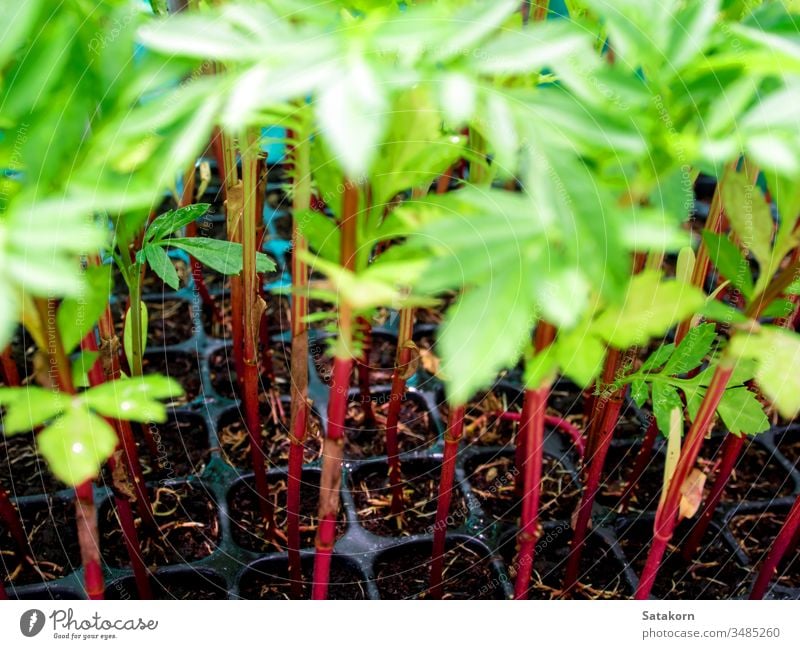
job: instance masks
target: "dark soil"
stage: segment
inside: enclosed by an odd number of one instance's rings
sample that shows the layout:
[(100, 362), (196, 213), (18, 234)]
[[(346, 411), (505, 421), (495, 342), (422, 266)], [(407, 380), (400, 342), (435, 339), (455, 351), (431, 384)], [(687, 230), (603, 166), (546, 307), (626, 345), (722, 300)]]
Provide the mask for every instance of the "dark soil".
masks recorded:
[(63, 577), (80, 567), (80, 550), (78, 544), (73, 501), (53, 499), (47, 503), (29, 504), (22, 507), (22, 524), (29, 541), (28, 552), (30, 558), (20, 562), (15, 551), (13, 540), (4, 523), (0, 521), (0, 560), (2, 564), (3, 584), (19, 586), (49, 581)]
[(583, 392), (576, 386), (569, 383), (560, 382), (552, 387), (548, 401), (548, 409), (551, 413), (561, 417), (566, 418), (579, 427), (582, 427), (584, 420), (584, 408), (585, 398)]
[[(248, 569), (241, 577), (239, 595), (245, 599), (280, 600), (293, 599), (291, 584), (288, 573), (288, 561), (284, 559), (276, 559), (263, 562)], [(367, 598), (367, 586), (361, 573), (354, 567), (333, 555), (329, 578), (328, 600), (362, 600)], [(310, 584), (313, 578), (313, 561), (305, 560), (303, 564), (303, 582), (301, 599), (310, 599)]]
[[(226, 398), (233, 399), (239, 398), (239, 387), (231, 345), (217, 350), (210, 355), (208, 360), (212, 387), (220, 395)], [(272, 369), (275, 381), (275, 387), (287, 392), (290, 379), (290, 345), (281, 341), (272, 341), (271, 350)], [(264, 369), (263, 358), (259, 353), (259, 365), (261, 386), (263, 390), (271, 385), (270, 378)]]
[[(478, 499), (485, 513), (496, 520), (511, 524), (517, 524), (520, 511), (521, 500), (516, 496), (515, 485), (519, 473), (514, 466), (514, 458), (510, 455), (500, 455), (493, 457), (475, 458), (466, 464), (465, 471), (473, 493)], [(568, 520), (578, 504), (580, 491), (571, 473), (553, 457), (546, 454), (543, 458), (542, 485), (539, 514), (541, 521)]]
[[(161, 486), (150, 490), (154, 513), (160, 531), (154, 532), (142, 526), (140, 517), (136, 519), (143, 558), (148, 566), (179, 565), (202, 559), (214, 551), (220, 539), (220, 528), (216, 504), (208, 493), (200, 487), (194, 487), (188, 484), (173, 486)], [(114, 501), (110, 499), (102, 509), (98, 518), (101, 537), (101, 549), (104, 560), (112, 567), (129, 567), (129, 559), (117, 517)]]
[[(146, 302), (148, 313), (147, 340), (148, 346), (176, 345), (192, 337), (194, 333), (194, 324), (191, 307), (187, 301), (172, 299), (166, 300), (150, 300)], [(121, 300), (113, 303), (112, 308), (117, 334), (122, 341), (124, 329), (124, 318), (127, 308), (126, 302)]]
[[(373, 396), (372, 406), (377, 426), (366, 426), (364, 408), (358, 397), (349, 402), (345, 424), (346, 428), (345, 457), (352, 459), (362, 459), (386, 454), (386, 443), (385, 427), (390, 401), (391, 393), (386, 392)], [(438, 433), (425, 403), (418, 397), (408, 396), (401, 404), (398, 420), (398, 444), (401, 453), (422, 450), (437, 440)]]
[[(507, 394), (499, 389), (493, 389), (470, 401), (467, 405), (464, 421), (464, 439), (467, 444), (481, 446), (507, 446), (513, 443), (518, 427), (518, 422), (499, 419), (499, 413), (506, 411), (518, 413), (522, 410), (522, 395), (515, 396), (511, 393)], [(446, 424), (449, 413), (449, 406), (443, 402), (439, 407), (441, 412), (442, 420)]]
[[(604, 478), (596, 499), (599, 504), (609, 507), (616, 507), (626, 488), (628, 479), (642, 443), (635, 443), (630, 445), (614, 445), (610, 447), (606, 458)], [(653, 510), (658, 504), (663, 480), (664, 464), (664, 456), (655, 447), (648, 465), (639, 480), (634, 491), (629, 500), (630, 511), (646, 511)]]
[(16, 497), (42, 493), (50, 493), (67, 487), (52, 476), (43, 458), (37, 453), (34, 434), (30, 432), (7, 437), (0, 435), (0, 485), (11, 497)]
[[(795, 484), (791, 474), (773, 457), (773, 453), (752, 439), (746, 442), (745, 448), (726, 487), (722, 501), (739, 502), (746, 500), (771, 500), (777, 497), (793, 495), (795, 488)], [(704, 442), (702, 456), (697, 465), (708, 474), (712, 472), (715, 463), (719, 458), (719, 450), (724, 437), (715, 437)]]
[[(749, 570), (739, 562), (733, 551), (717, 533), (710, 543), (702, 546), (693, 560), (688, 562), (680, 556), (680, 546), (690, 527), (685, 522), (678, 527), (666, 554), (652, 591), (652, 596), (657, 599), (728, 599), (740, 596), (745, 593), (749, 585)], [(652, 538), (652, 519), (638, 521), (619, 534), (619, 543), (636, 574), (641, 574)]]
[(202, 386), (199, 368), (199, 359), (195, 354), (183, 352), (155, 352), (145, 354), (143, 361), (144, 373), (149, 374), (158, 373), (172, 378), (181, 384), (185, 392), (184, 396), (175, 399), (170, 403), (177, 405), (185, 404), (197, 398), (202, 393)]
[[(578, 582), (570, 593), (564, 594), (563, 589), (564, 572), (571, 549), (570, 544), (572, 533), (568, 523), (565, 522), (542, 531), (534, 556), (534, 564), (528, 596), (529, 599), (561, 599), (565, 598), (586, 600), (629, 599), (633, 594), (633, 590), (624, 573), (624, 566), (601, 537), (590, 532), (586, 539), (582, 553)], [(510, 539), (503, 546), (503, 553), (509, 567), (509, 573), (513, 579), (516, 575), (516, 543)]]
[[(373, 332), (368, 362), (370, 381), (371, 386), (390, 383), (394, 369), (397, 351), (396, 340), (392, 337)], [(333, 364), (333, 360), (326, 352), (327, 346), (323, 340), (309, 345), (309, 350), (320, 380), (328, 386), (330, 383)], [(358, 386), (358, 373), (357, 364), (354, 363), (353, 371), (351, 377), (351, 386)]]
[(164, 424), (150, 424), (149, 428), (158, 447), (160, 457), (152, 458), (146, 445), (141, 439), (141, 435), (137, 436), (140, 460), (146, 475), (150, 474), (161, 479), (170, 479), (176, 477), (184, 477), (201, 472), (210, 458), (210, 453), (208, 431), (202, 417), (192, 414), (172, 411)]
[[(739, 546), (747, 555), (756, 571), (760, 567), (760, 563), (764, 560), (786, 517), (787, 510), (778, 511), (770, 510), (748, 514), (744, 514), (733, 516), (729, 523), (729, 527)], [(800, 546), (794, 548), (794, 552), (785, 556), (775, 577), (776, 581), (782, 585), (793, 588), (800, 588)]]
[[(232, 537), (235, 543), (244, 548), (256, 552), (282, 551), (286, 549), (287, 511), (286, 507), (287, 491), (287, 475), (269, 476), (270, 497), (274, 506), (275, 520), (277, 528), (274, 540), (268, 543), (264, 537), (265, 530), (253, 479), (249, 478), (236, 484), (229, 493), (228, 500)], [(313, 547), (318, 523), (319, 489), (319, 471), (304, 471), (302, 475), (300, 517), (301, 547)], [(337, 528), (337, 539), (343, 535), (347, 525), (345, 513), (342, 509)]]
[[(351, 476), (351, 488), (360, 524), (371, 533), (381, 536), (403, 536), (432, 533), (435, 524), (441, 465), (431, 461), (408, 461), (402, 464), (404, 508), (400, 516), (396, 517), (391, 514), (391, 491), (388, 478), (388, 464), (380, 463), (367, 467)], [(458, 528), (465, 522), (468, 512), (467, 503), (456, 481), (453, 488), (448, 525), (450, 529)]]
[[(226, 293), (213, 298), (222, 314), (222, 322), (215, 320), (210, 309), (204, 308), (201, 317), (204, 330), (208, 336), (228, 341), (232, 341), (232, 308), (229, 294)], [(268, 292), (264, 296), (267, 304), (266, 313), (270, 337), (290, 331), (290, 304), (286, 296)]]
[[(224, 580), (217, 576), (204, 572), (187, 570), (178, 573), (158, 574), (151, 577), (150, 581), (153, 598), (159, 600), (206, 600), (227, 599), (228, 595)], [(140, 599), (134, 578), (128, 577), (117, 581), (107, 587), (105, 593), (105, 600), (119, 600)]]
[[(430, 566), (432, 549), (430, 543), (421, 542), (409, 544), (385, 553), (377, 559), (375, 567), (375, 579), (382, 599), (429, 599)], [(492, 566), (489, 559), (467, 545), (450, 543), (444, 557), (443, 583), (444, 591), (444, 599), (463, 600), (470, 599), (505, 599), (499, 575)]]
[[(267, 468), (287, 464), (290, 446), (289, 429), (290, 406), (289, 401), (282, 401), (284, 416), (274, 415), (269, 403), (261, 403), (261, 430), (262, 444)], [(250, 438), (243, 420), (244, 413), (237, 408), (233, 408), (221, 416), (218, 432), (223, 459), (233, 466), (245, 470), (252, 470), (252, 463), (250, 455)], [(321, 451), (321, 435), (322, 425), (318, 417), (312, 413), (309, 421), (304, 448), (304, 462), (309, 463), (319, 459)], [(276, 423), (276, 416), (280, 417)]]

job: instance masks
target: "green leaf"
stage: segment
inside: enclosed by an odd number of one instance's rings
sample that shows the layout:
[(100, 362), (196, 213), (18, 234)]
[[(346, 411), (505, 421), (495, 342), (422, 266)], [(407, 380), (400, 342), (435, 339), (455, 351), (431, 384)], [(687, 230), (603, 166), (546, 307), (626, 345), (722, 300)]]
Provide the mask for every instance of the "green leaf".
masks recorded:
[(34, 26), (37, 17), (44, 3), (43, 0), (30, 0), (22, 3), (3, 3), (0, 7), (0, 23), (4, 26), (2, 39), (0, 39), (0, 69), (4, 68), (6, 63), (20, 45), (28, 38), (30, 29)]
[(670, 426), (671, 414), (674, 409), (682, 409), (683, 405), (676, 388), (669, 384), (660, 381), (652, 383), (652, 396), (653, 410), (659, 429), (665, 436), (669, 436)]
[(176, 291), (180, 288), (180, 280), (174, 265), (163, 247), (153, 244), (147, 244), (142, 249), (146, 260), (151, 269), (169, 286)]
[(723, 200), (726, 214), (732, 227), (745, 247), (750, 250), (758, 262), (762, 273), (767, 272), (771, 266), (772, 251), (773, 221), (769, 206), (758, 188), (751, 184), (743, 172), (729, 173), (722, 187)]
[(754, 394), (744, 386), (726, 389), (717, 408), (717, 412), (730, 433), (738, 436), (742, 434), (753, 435), (769, 430), (770, 423), (760, 403)]
[(197, 203), (180, 208), (176, 210), (171, 210), (157, 217), (148, 227), (145, 234), (145, 242), (156, 242), (175, 232), (179, 229), (195, 221), (204, 215), (210, 207), (209, 203)]
[(553, 269), (549, 274), (530, 282), (534, 300), (544, 319), (559, 328), (569, 329), (575, 326), (584, 314), (588, 306), (590, 286), (580, 270), (576, 268)]
[(742, 292), (747, 301), (752, 299), (754, 289), (750, 266), (738, 247), (725, 235), (719, 235), (704, 229), (703, 238), (711, 259), (721, 275)]
[(689, 330), (668, 361), (663, 370), (663, 374), (670, 375), (683, 374), (697, 367), (710, 351), (716, 337), (715, 325), (707, 322)]
[(83, 275), (84, 289), (78, 295), (66, 297), (61, 303), (57, 312), (57, 324), (65, 352), (69, 354), (95, 325), (105, 310), (110, 297), (111, 265), (106, 264), (87, 268)]
[(533, 310), (519, 265), (512, 264), (498, 271), (493, 280), (464, 293), (455, 306), (447, 311), (438, 342), (442, 358), (442, 370), (446, 380), (448, 398), (455, 404), (463, 404), (479, 389), (490, 383), (500, 369), (513, 365), (520, 356), (525, 345), (529, 344), (533, 323)]
[(708, 36), (717, 19), (720, 8), (720, 0), (705, 0), (701, 2), (687, 2), (682, 9), (678, 11), (671, 22), (671, 32), (665, 58), (669, 61), (670, 65), (669, 69), (677, 73), (695, 57), (703, 52), (709, 45)]
[(659, 272), (646, 270), (632, 278), (624, 303), (620, 305), (609, 305), (594, 322), (593, 330), (611, 345), (620, 349), (646, 343), (651, 337), (662, 335), (674, 324), (683, 320), (695, 313), (704, 303), (703, 294), (695, 287), (672, 280), (662, 280)]
[(748, 322), (748, 318), (745, 314), (733, 307), (723, 303), (718, 300), (712, 298), (707, 300), (703, 306), (699, 309), (699, 314), (703, 316), (709, 320), (728, 325), (733, 324), (743, 324)]
[(640, 369), (641, 372), (651, 372), (661, 367), (670, 359), (675, 348), (673, 343), (663, 344), (657, 348), (654, 352), (652, 352), (642, 365)]
[(2, 419), (4, 434), (8, 436), (29, 431), (57, 415), (69, 406), (70, 398), (62, 393), (51, 389), (29, 386), (24, 387), (0, 388), (0, 405), (6, 408), (6, 412)]
[(781, 298), (778, 298), (772, 302), (762, 311), (761, 316), (763, 318), (786, 318), (795, 310), (795, 304), (789, 300)]
[[(242, 244), (203, 237), (193, 237), (191, 238), (175, 238), (164, 241), (162, 245), (167, 245), (184, 250), (201, 263), (216, 271), (226, 275), (235, 275), (241, 273), (243, 265), (242, 254)], [(275, 269), (275, 263), (266, 255), (259, 252), (256, 256), (256, 268), (258, 272), (269, 272)]]
[(167, 415), (166, 407), (157, 399), (171, 399), (183, 395), (183, 389), (174, 379), (158, 375), (146, 375), (107, 382), (93, 388), (83, 394), (84, 401), (95, 411), (110, 418), (143, 422), (165, 422)]
[(800, 335), (783, 329), (771, 326), (762, 326), (758, 332), (746, 334), (742, 333), (733, 337), (729, 345), (732, 357), (753, 358), (757, 364), (755, 379), (765, 396), (773, 403), (780, 414), (787, 419), (793, 419), (800, 410), (800, 374), (795, 370), (800, 362)]
[(75, 408), (60, 417), (37, 436), (37, 444), (51, 471), (61, 481), (71, 486), (76, 486), (98, 475), (102, 465), (112, 454), (117, 444), (117, 436), (112, 427), (103, 419), (82, 408)]
[(647, 383), (642, 380), (633, 380), (631, 383), (631, 397), (638, 407), (642, 407), (646, 402), (649, 397), (649, 388)]
[[(123, 340), (123, 347), (129, 364), (132, 364), (133, 354), (133, 327), (131, 315), (131, 307), (129, 307), (126, 312), (124, 323)], [(149, 318), (146, 304), (140, 300), (141, 324), (141, 350), (146, 349), (147, 334)]]
[(307, 239), (310, 249), (328, 261), (338, 264), (340, 251), (340, 230), (332, 219), (321, 213), (311, 209), (305, 209), (295, 214), (294, 218), (296, 219), (300, 233)]
[(555, 356), (558, 362), (562, 373), (567, 376), (577, 385), (582, 388), (588, 387), (600, 373), (606, 354), (605, 345), (596, 337), (587, 332), (584, 328), (579, 328), (571, 332), (560, 332), (555, 345)]
[(525, 364), (523, 382), (527, 389), (537, 389), (544, 385), (551, 384), (556, 378), (559, 370), (555, 346), (551, 345), (542, 351), (536, 353), (533, 357), (526, 360)]

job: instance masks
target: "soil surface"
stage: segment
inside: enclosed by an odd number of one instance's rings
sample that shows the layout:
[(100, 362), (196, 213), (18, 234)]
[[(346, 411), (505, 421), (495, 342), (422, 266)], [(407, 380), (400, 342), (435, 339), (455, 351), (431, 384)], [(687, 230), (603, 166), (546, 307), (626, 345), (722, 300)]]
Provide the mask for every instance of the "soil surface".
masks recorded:
[[(568, 523), (564, 522), (554, 526), (550, 526), (541, 532), (534, 557), (534, 564), (528, 596), (529, 599), (627, 599), (633, 595), (633, 589), (624, 572), (624, 565), (614, 554), (610, 547), (597, 535), (590, 532), (587, 537), (582, 551), (580, 569), (577, 583), (569, 593), (564, 593), (564, 573), (571, 548), (570, 544), (572, 533)], [(516, 543), (510, 539), (503, 545), (503, 554), (507, 562), (509, 574), (513, 580), (516, 576)]]
[[(213, 313), (208, 308), (204, 308), (201, 315), (202, 324), (205, 332), (208, 336), (228, 341), (232, 341), (232, 306), (228, 293), (212, 297), (222, 315), (222, 323), (215, 319)], [(269, 330), (270, 337), (290, 331), (290, 304), (286, 296), (268, 292), (264, 296), (267, 306), (265, 313)]]
[[(284, 559), (267, 561), (248, 569), (240, 580), (240, 597), (245, 599), (284, 600), (293, 599), (292, 586), (288, 573), (288, 562)], [(367, 598), (367, 587), (362, 575), (359, 571), (334, 556), (331, 565), (329, 580), (328, 598), (332, 600), (362, 600)], [(304, 560), (302, 568), (304, 581), (301, 588), (301, 599), (310, 599), (310, 586), (313, 576), (313, 562)]]
[[(430, 562), (432, 549), (429, 543), (422, 542), (411, 544), (389, 551), (377, 559), (375, 566), (375, 579), (382, 599), (429, 599)], [(504, 599), (504, 594), (499, 576), (492, 566), (489, 559), (467, 545), (451, 543), (444, 556), (443, 584), (444, 590), (444, 599), (462, 600), (469, 599)]]
[[(387, 392), (373, 396), (372, 409), (376, 424), (370, 425), (366, 422), (364, 405), (358, 399), (349, 401), (345, 422), (345, 457), (352, 459), (362, 459), (386, 454), (386, 441), (385, 426), (392, 393)], [(437, 440), (437, 431), (427, 407), (420, 397), (408, 396), (402, 402), (400, 408), (397, 433), (400, 452), (421, 451)]]
[(7, 437), (0, 435), (0, 485), (10, 496), (15, 497), (44, 493), (48, 493), (67, 488), (67, 486), (54, 478), (50, 472), (44, 459), (37, 453), (34, 433), (30, 432)]
[[(728, 599), (742, 596), (749, 587), (750, 574), (748, 568), (741, 564), (733, 551), (718, 534), (709, 535), (712, 541), (701, 547), (692, 561), (682, 559), (679, 548), (689, 529), (685, 523), (679, 526), (668, 549), (652, 591), (652, 596), (657, 599)], [(641, 574), (652, 538), (652, 521), (648, 519), (633, 524), (619, 535), (620, 546), (637, 575)]]
[[(142, 525), (141, 518), (137, 517), (136, 522), (144, 561), (148, 566), (179, 565), (198, 560), (210, 555), (216, 547), (220, 538), (220, 528), (216, 505), (211, 496), (200, 487), (194, 487), (189, 484), (172, 486), (160, 486), (150, 490), (152, 504), (158, 531), (152, 531)], [(112, 567), (129, 567), (129, 559), (117, 517), (115, 504), (113, 498), (105, 504), (98, 517), (101, 537), (101, 549), (104, 560)]]
[[(233, 399), (239, 398), (239, 387), (232, 347), (228, 346), (214, 351), (208, 358), (212, 387), (218, 394), (226, 398)], [(290, 345), (279, 341), (273, 341), (270, 350), (272, 366), (272, 371), (274, 375), (274, 389), (288, 394), (290, 377)], [(269, 388), (271, 381), (264, 367), (263, 356), (259, 352), (260, 389), (264, 390)]]
[(185, 404), (200, 396), (202, 389), (199, 367), (199, 359), (195, 354), (183, 352), (154, 352), (145, 354), (143, 361), (144, 374), (158, 373), (172, 378), (181, 384), (185, 392), (184, 396), (176, 398), (170, 403), (177, 406)]
[[(748, 514), (733, 516), (729, 523), (729, 527), (739, 546), (747, 554), (756, 572), (766, 556), (786, 517), (787, 509), (774, 511), (770, 510)], [(800, 546), (794, 548), (794, 552), (784, 557), (775, 576), (775, 582), (791, 588), (800, 588)]]
[[(262, 402), (260, 406), (262, 447), (265, 455), (265, 464), (267, 468), (287, 464), (290, 447), (289, 429), (290, 403), (283, 402), (283, 416), (274, 412), (270, 405)], [(223, 458), (231, 465), (244, 470), (252, 470), (252, 461), (250, 455), (250, 438), (243, 419), (244, 413), (237, 407), (227, 411), (221, 416), (218, 431)], [(312, 413), (309, 421), (304, 448), (304, 463), (309, 463), (319, 459), (321, 451), (321, 435), (322, 425), (318, 417)]]
[[(605, 466), (604, 479), (597, 496), (596, 501), (600, 504), (612, 508), (616, 507), (627, 487), (631, 470), (641, 447), (640, 442), (629, 445), (612, 445), (609, 449), (606, 459)], [(654, 449), (646, 468), (639, 480), (629, 500), (629, 511), (647, 511), (655, 509), (659, 500), (663, 480), (664, 464), (664, 455)]]
[[(265, 530), (253, 479), (249, 478), (236, 484), (231, 490), (228, 496), (229, 514), (231, 521), (231, 531), (234, 542), (246, 549), (256, 552), (282, 551), (286, 549), (288, 479), (284, 474), (280, 476), (268, 476), (270, 498), (273, 504), (276, 527), (274, 539), (268, 542), (265, 538)], [(302, 473), (300, 515), (301, 547), (313, 547), (318, 523), (319, 489), (319, 473), (315, 471), (306, 471)], [(345, 514), (342, 509), (337, 529), (337, 539), (343, 535), (347, 525)]]
[[(507, 411), (517, 413), (521, 412), (523, 399), (521, 395), (516, 396), (511, 393), (507, 394), (499, 389), (493, 389), (478, 396), (467, 404), (464, 420), (464, 438), (467, 445), (488, 446), (507, 446), (513, 443), (518, 427), (518, 422), (499, 419), (499, 413)], [(446, 426), (449, 413), (449, 406), (443, 402), (439, 407), (442, 419)]]
[(46, 503), (23, 505), (21, 518), (24, 531), (28, 537), (27, 558), (20, 560), (16, 552), (16, 546), (4, 523), (0, 520), (0, 562), (2, 562), (2, 576), (4, 584), (18, 586), (45, 582), (63, 577), (80, 567), (80, 550), (78, 544), (73, 501), (53, 499)]
[[(521, 501), (517, 494), (515, 485), (519, 473), (514, 466), (514, 458), (510, 455), (499, 455), (494, 457), (473, 458), (466, 465), (465, 470), (472, 493), (477, 497), (485, 513), (496, 520), (514, 525), (518, 523)], [(539, 516), (541, 521), (565, 520), (570, 518), (578, 503), (580, 492), (577, 484), (571, 473), (553, 457), (545, 455), (543, 459), (542, 483)]]
[[(368, 363), (370, 382), (370, 386), (390, 383), (392, 379), (396, 358), (397, 347), (395, 338), (373, 332), (369, 353)], [(330, 385), (333, 364), (333, 360), (327, 353), (327, 344), (323, 341), (309, 344), (309, 351), (311, 355), (319, 378), (325, 385)], [(358, 387), (358, 364), (354, 363), (351, 379), (351, 386)]]
[(188, 413), (174, 412), (169, 414), (167, 422), (160, 424), (153, 423), (148, 426), (159, 451), (159, 457), (152, 458), (146, 443), (137, 434), (137, 445), (144, 472), (148, 478), (170, 479), (176, 477), (184, 477), (201, 472), (210, 458), (210, 453), (208, 431), (202, 417)]
[(775, 440), (780, 452), (798, 468), (800, 459), (800, 427), (796, 427), (780, 434)]
[[(388, 477), (388, 464), (381, 463), (369, 467), (351, 475), (351, 490), (355, 503), (360, 524), (369, 531), (380, 536), (403, 536), (432, 533), (435, 525), (441, 465), (435, 462), (409, 461), (401, 464), (404, 507), (399, 518), (391, 514), (391, 490)], [(467, 504), (457, 482), (453, 489), (449, 516), (447, 520), (449, 529), (457, 528), (464, 523), (468, 514)]]

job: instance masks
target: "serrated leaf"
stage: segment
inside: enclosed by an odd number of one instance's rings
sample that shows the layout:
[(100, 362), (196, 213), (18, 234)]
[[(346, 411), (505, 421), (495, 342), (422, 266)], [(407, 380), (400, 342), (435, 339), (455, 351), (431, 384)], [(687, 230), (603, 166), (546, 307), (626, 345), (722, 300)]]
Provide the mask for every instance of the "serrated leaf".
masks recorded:
[[(192, 237), (190, 238), (175, 238), (164, 241), (162, 245), (166, 245), (184, 250), (202, 264), (225, 275), (235, 275), (240, 273), (243, 267), (242, 252), (242, 244), (203, 237)], [(275, 263), (265, 254), (258, 252), (256, 256), (256, 268), (258, 273), (269, 272), (275, 269)]]
[(111, 456), (117, 445), (117, 437), (115, 431), (106, 421), (83, 408), (75, 408), (60, 417), (37, 435), (37, 446), (52, 472), (59, 480), (74, 487), (99, 475), (102, 464)]
[(148, 244), (141, 249), (148, 264), (158, 277), (174, 290), (178, 290), (180, 286), (180, 280), (174, 265), (163, 247), (153, 244)]
[(649, 397), (649, 389), (648, 385), (645, 381), (636, 379), (631, 382), (631, 397), (638, 407), (643, 407)]
[(208, 210), (211, 204), (205, 203), (197, 203), (180, 208), (176, 210), (171, 210), (157, 217), (148, 227), (145, 233), (145, 242), (156, 242), (166, 237), (175, 232), (179, 229), (195, 221), (204, 215)]
[(753, 435), (769, 430), (770, 423), (760, 403), (754, 394), (744, 386), (726, 389), (718, 406), (717, 411), (728, 431), (737, 436), (742, 434)]
[(699, 313), (709, 320), (728, 325), (735, 324), (743, 324), (748, 322), (748, 318), (745, 314), (733, 307), (715, 299), (710, 299), (699, 309)]
[(623, 304), (608, 306), (594, 322), (593, 330), (611, 345), (619, 349), (626, 349), (634, 345), (646, 343), (651, 337), (663, 335), (672, 325), (685, 319), (697, 311), (704, 303), (703, 294), (695, 287), (672, 280), (662, 280), (659, 272), (646, 270), (632, 278)]
[(642, 365), (640, 369), (641, 372), (650, 372), (663, 366), (669, 359), (674, 351), (675, 347), (674, 343), (670, 343), (659, 346), (654, 352), (652, 352)]
[(42, 424), (60, 413), (69, 406), (70, 398), (63, 393), (49, 389), (31, 386), (26, 387), (0, 388), (0, 405), (6, 408), (6, 412), (2, 418), (3, 428), (3, 433), (8, 436), (29, 431)]
[(691, 370), (698, 366), (710, 351), (716, 337), (716, 330), (714, 325), (710, 323), (704, 323), (689, 330), (668, 361), (663, 370), (663, 374), (672, 375), (682, 374)]
[(706, 230), (702, 234), (709, 256), (722, 276), (742, 292), (748, 302), (752, 298), (754, 289), (750, 266), (737, 246), (725, 235), (719, 235)]
[(765, 318), (769, 319), (774, 318), (786, 318), (794, 311), (795, 305), (792, 301), (781, 298), (777, 298), (764, 309), (761, 314), (761, 318)]
[(558, 327), (568, 329), (573, 328), (583, 315), (588, 305), (590, 287), (588, 282), (579, 269), (575, 268), (554, 269), (547, 275), (532, 282), (531, 288), (534, 300), (544, 319)]
[(182, 396), (184, 391), (178, 382), (171, 378), (158, 375), (147, 375), (107, 382), (93, 388), (83, 394), (83, 400), (95, 411), (110, 418), (143, 422), (165, 422), (167, 414), (166, 407), (157, 399), (170, 399)]

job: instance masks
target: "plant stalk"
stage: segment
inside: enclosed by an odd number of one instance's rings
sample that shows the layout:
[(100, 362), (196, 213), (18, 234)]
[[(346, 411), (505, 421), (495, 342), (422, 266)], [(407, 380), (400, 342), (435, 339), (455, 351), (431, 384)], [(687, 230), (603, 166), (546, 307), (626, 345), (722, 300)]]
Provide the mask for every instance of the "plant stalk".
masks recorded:
[(785, 521), (773, 543), (764, 562), (761, 567), (750, 595), (750, 600), (763, 599), (780, 563), (789, 549), (794, 546), (800, 530), (800, 497), (797, 497)]
[(620, 498), (617, 510), (621, 513), (627, 513), (632, 496), (635, 494), (641, 478), (650, 463), (658, 434), (658, 428), (655, 417), (651, 417), (650, 422), (648, 426), (641, 446), (637, 454), (632, 468), (627, 478), (625, 490)]
[(446, 541), (447, 521), (454, 487), (455, 463), (458, 446), (463, 435), (465, 407), (462, 405), (450, 407), (447, 428), (444, 438), (444, 450), (437, 502), (437, 509), (434, 527), (434, 533), (430, 580), (430, 595), (432, 599), (441, 599), (443, 595), (443, 570)]

